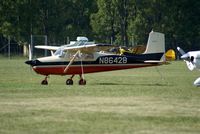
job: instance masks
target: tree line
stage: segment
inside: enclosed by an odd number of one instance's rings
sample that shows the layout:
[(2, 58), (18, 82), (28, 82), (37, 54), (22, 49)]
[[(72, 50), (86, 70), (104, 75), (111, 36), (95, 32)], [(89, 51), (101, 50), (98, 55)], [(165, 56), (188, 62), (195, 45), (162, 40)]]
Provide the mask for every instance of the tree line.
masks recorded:
[(86, 36), (90, 39), (104, 43), (110, 43), (123, 46), (128, 46), (146, 43), (148, 37), (148, 33), (152, 30), (164, 33), (166, 38), (166, 42), (167, 48), (175, 48), (176, 46), (180, 46), (186, 49), (198, 49), (200, 45), (200, 1), (196, 0), (182, 0), (178, 1), (174, 0), (83, 0), (10, 0), (0, 0), (0, 45), (9, 37), (16, 42), (21, 45), (30, 43), (30, 35), (48, 35), (48, 43), (65, 44), (67, 37), (71, 40), (75, 40), (77, 36)]

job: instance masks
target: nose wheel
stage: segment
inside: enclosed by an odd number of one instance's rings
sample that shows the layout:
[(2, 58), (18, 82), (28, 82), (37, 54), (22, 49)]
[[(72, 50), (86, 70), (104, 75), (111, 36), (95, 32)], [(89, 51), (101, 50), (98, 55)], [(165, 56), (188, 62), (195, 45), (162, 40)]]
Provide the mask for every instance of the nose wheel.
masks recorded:
[(73, 80), (71, 79), (67, 79), (66, 81), (66, 85), (73, 85)]
[(48, 79), (47, 81), (48, 77), (47, 75), (45, 78), (41, 83), (41, 85), (48, 85)]
[(73, 75), (68, 79), (66, 81), (66, 85), (73, 85), (73, 80), (72, 80), (75, 75)]

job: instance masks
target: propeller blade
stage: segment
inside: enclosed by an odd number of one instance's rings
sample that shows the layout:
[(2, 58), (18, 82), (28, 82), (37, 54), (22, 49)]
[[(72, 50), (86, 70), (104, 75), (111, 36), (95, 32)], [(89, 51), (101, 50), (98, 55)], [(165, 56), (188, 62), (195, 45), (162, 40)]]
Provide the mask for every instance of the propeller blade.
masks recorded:
[(198, 87), (200, 86), (200, 77), (198, 78), (194, 81), (194, 85)]
[(184, 53), (186, 52), (182, 51), (184, 50), (179, 47), (177, 47), (177, 49), (181, 54), (182, 55), (186, 54)]
[(194, 56), (193, 56), (189, 53), (190, 52), (186, 53), (179, 47), (177, 47), (177, 50), (182, 54), (181, 59), (182, 59), (186, 62), (188, 69), (192, 71), (193, 70), (197, 67), (196, 66), (193, 61), (194, 61)]
[(194, 70), (195, 67), (193, 63), (188, 61), (186, 61), (187, 66), (190, 71)]
[(32, 60), (32, 51), (30, 43), (29, 46), (29, 60)]

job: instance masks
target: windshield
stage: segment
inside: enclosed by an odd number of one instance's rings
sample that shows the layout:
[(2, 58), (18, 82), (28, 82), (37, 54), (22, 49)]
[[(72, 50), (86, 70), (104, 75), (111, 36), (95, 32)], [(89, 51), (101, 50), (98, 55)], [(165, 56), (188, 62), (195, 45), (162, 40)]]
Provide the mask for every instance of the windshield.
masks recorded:
[(54, 54), (55, 55), (62, 56), (63, 51), (62, 48), (60, 48), (56, 50)]
[(78, 47), (79, 46), (81, 46), (86, 44), (88, 42), (86, 41), (79, 41)]

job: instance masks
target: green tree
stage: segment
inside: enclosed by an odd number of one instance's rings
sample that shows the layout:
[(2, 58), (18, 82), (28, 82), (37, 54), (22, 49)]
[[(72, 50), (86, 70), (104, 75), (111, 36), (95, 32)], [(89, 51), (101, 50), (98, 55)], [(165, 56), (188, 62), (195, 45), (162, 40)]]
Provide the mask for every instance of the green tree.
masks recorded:
[(99, 0), (97, 1), (98, 7), (98, 12), (92, 15), (91, 18), (91, 24), (95, 33), (96, 33), (97, 37), (101, 39), (106, 39), (106, 42), (109, 42), (110, 40), (111, 37), (116, 44), (124, 45), (128, 45), (128, 34), (127, 34), (129, 22), (130, 18), (134, 15), (134, 3), (136, 2), (129, 0), (111, 0), (107, 1), (103, 0)]
[(129, 25), (130, 20), (135, 17), (135, 1), (131, 0), (116, 0), (116, 6), (117, 16), (118, 24), (120, 32), (119, 35), (120, 33), (120, 38), (118, 38), (119, 41), (121, 45), (128, 46), (129, 44), (129, 37), (128, 33)]
[(91, 15), (91, 24), (94, 32), (96, 36), (97, 40), (102, 41), (109, 43), (111, 39), (115, 40), (117, 32), (116, 20), (117, 16), (115, 7), (116, 7), (114, 0), (108, 0), (110, 1), (102, 0), (98, 0), (97, 2), (98, 8), (98, 12)]
[(90, 25), (90, 15), (94, 10), (96, 5), (94, 0), (88, 0), (84, 1), (78, 0), (42, 0), (44, 1), (38, 0), (19, 0), (15, 1), (11, 0), (2, 0), (0, 3), (0, 12), (1, 16), (0, 21), (0, 33), (5, 37), (10, 36), (14, 40), (21, 43), (28, 43), (30, 39), (30, 34), (37, 35), (47, 35), (50, 42), (63, 43), (66, 36), (68, 36), (72, 39), (79, 35), (92, 36), (92, 31)]
[(200, 1), (194, 0), (183, 0), (179, 1), (169, 0), (168, 1), (162, 0), (110, 0), (87, 0), (83, 1), (79, 0), (15, 0), (0, 0), (0, 36), (6, 38), (9, 36), (14, 40), (20, 44), (28, 44), (30, 39), (30, 34), (39, 35), (43, 34), (47, 35), (50, 42), (62, 44), (67, 36), (73, 41), (77, 36), (87, 36), (90, 38), (94, 38), (98, 41), (110, 43), (111, 38), (114, 44), (123, 45), (129, 45), (131, 40), (134, 40), (135, 44), (146, 43), (148, 34), (151, 30), (162, 32), (166, 35), (166, 41), (167, 47), (172, 47), (174, 48), (178, 45), (187, 49), (197, 49), (200, 44), (200, 26), (199, 22), (200, 18)]

